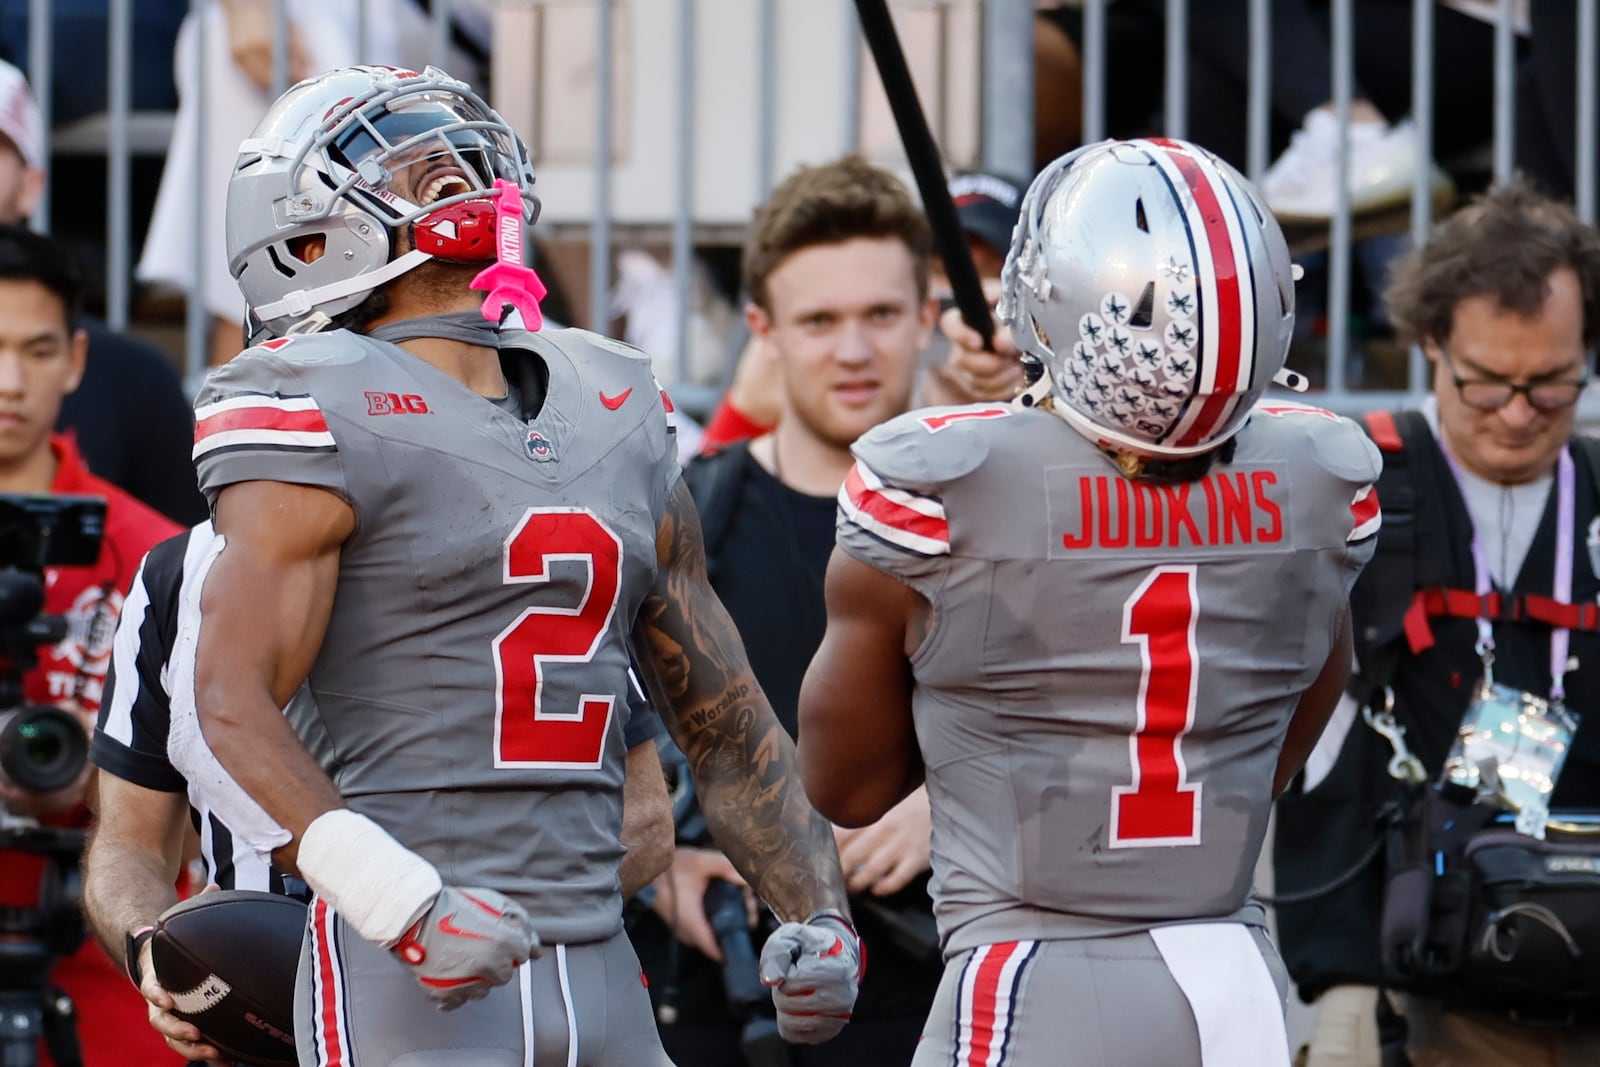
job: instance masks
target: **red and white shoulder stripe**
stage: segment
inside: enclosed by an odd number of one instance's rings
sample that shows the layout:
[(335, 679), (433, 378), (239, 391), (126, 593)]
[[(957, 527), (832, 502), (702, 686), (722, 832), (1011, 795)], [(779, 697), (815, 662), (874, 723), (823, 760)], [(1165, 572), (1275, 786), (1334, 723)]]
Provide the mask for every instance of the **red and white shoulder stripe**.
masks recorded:
[(852, 467), (838, 496), (840, 508), (848, 519), (870, 535), (915, 555), (930, 557), (950, 554), (949, 529), (943, 502), (934, 496), (912, 492), (887, 485), (868, 467), (858, 460)]
[(311, 395), (283, 395), (275, 393), (244, 392), (227, 396), (197, 408), (193, 455), (195, 460), (217, 452), (247, 449), (304, 452), (336, 452), (336, 444), (320, 407)]
[(1368, 485), (1361, 488), (1355, 495), (1351, 508), (1352, 528), (1347, 538), (1350, 543), (1361, 542), (1377, 534), (1381, 527), (1381, 510), (1375, 486)]

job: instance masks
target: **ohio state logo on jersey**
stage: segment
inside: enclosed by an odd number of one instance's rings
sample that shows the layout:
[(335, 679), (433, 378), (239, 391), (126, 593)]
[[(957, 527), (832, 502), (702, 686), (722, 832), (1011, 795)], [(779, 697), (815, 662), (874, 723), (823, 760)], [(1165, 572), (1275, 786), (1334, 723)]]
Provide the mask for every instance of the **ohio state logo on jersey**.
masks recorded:
[(539, 462), (552, 461), (557, 457), (552, 444), (540, 431), (531, 429), (526, 432), (525, 447), (530, 458)]
[(114, 588), (107, 589), (101, 586), (90, 586), (80, 593), (63, 615), (67, 625), (67, 635), (51, 649), (55, 656), (70, 663), (77, 670), (99, 675), (105, 674), (112, 650), (114, 633), (123, 605), (123, 595)]

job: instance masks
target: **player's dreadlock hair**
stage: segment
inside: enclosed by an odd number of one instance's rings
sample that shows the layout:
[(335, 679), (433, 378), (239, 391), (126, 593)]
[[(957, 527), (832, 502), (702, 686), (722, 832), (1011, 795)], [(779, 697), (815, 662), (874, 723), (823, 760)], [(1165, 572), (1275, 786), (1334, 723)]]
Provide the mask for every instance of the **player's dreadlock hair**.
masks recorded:
[(756, 213), (744, 254), (743, 282), (752, 302), (769, 311), (767, 279), (788, 256), (812, 246), (837, 244), (856, 238), (899, 238), (912, 256), (919, 301), (927, 296), (933, 249), (932, 232), (924, 214), (899, 179), (854, 154), (824, 165), (803, 167), (783, 181)]

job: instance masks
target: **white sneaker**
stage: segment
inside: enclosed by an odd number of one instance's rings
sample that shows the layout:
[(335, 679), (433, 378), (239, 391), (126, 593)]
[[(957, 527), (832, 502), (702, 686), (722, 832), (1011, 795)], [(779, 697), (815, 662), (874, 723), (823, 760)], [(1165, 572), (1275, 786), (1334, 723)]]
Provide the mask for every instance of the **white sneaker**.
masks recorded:
[[(1413, 180), (1419, 165), (1431, 168), (1430, 183), (1436, 199), (1452, 190), (1448, 176), (1419, 151), (1415, 127), (1408, 119), (1395, 125), (1372, 122), (1355, 122), (1350, 125), (1349, 189), (1352, 215), (1404, 205), (1410, 199)], [(1328, 220), (1335, 213), (1337, 192), (1332, 180), (1337, 155), (1339, 122), (1332, 112), (1319, 108), (1308, 114), (1301, 130), (1295, 133), (1289, 146), (1262, 177), (1260, 188), (1271, 210), (1284, 222), (1311, 222)]]

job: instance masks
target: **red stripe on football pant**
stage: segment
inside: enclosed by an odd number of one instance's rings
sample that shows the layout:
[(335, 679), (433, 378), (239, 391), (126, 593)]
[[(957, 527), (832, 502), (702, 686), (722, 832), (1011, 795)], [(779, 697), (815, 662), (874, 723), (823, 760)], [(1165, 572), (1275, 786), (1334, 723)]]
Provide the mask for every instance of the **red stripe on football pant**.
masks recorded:
[(1364, 524), (1369, 522), (1380, 514), (1381, 510), (1378, 495), (1374, 487), (1368, 487), (1364, 495), (1358, 494), (1352, 505), (1351, 511), (1352, 517), (1352, 529), (1358, 529)]
[(250, 407), (231, 410), (204, 418), (196, 424), (194, 440), (197, 444), (207, 437), (219, 433), (237, 430), (260, 430), (310, 432), (328, 432), (329, 428), (320, 410), (287, 411), (270, 407)]
[(323, 900), (318, 900), (315, 905), (317, 937), (316, 951), (320, 982), (320, 1003), (318, 1009), (323, 1030), (325, 1053), (325, 1067), (343, 1067), (345, 1060), (339, 1034), (336, 984), (338, 980), (332, 956), (333, 921), (331, 911)]
[(1218, 337), (1216, 373), (1212, 393), (1204, 402), (1200, 413), (1179, 445), (1196, 444), (1213, 431), (1222, 412), (1233, 398), (1239, 382), (1242, 335), (1242, 295), (1238, 271), (1220, 198), (1199, 164), (1182, 148), (1169, 139), (1155, 138), (1153, 142), (1165, 149), (1189, 187), (1202, 220), (1205, 238), (1209, 247), (1217, 293), (1216, 320)]
[(971, 1050), (966, 1067), (988, 1067), (990, 1055), (995, 1039), (996, 1011), (1001, 974), (1018, 947), (1016, 941), (992, 945), (975, 978), (971, 1013), (972, 1023)]
[(856, 467), (852, 466), (847, 476), (845, 486), (848, 497), (853, 505), (882, 524), (922, 537), (947, 543), (949, 539), (949, 528), (946, 520), (928, 516), (898, 503), (867, 486)]

